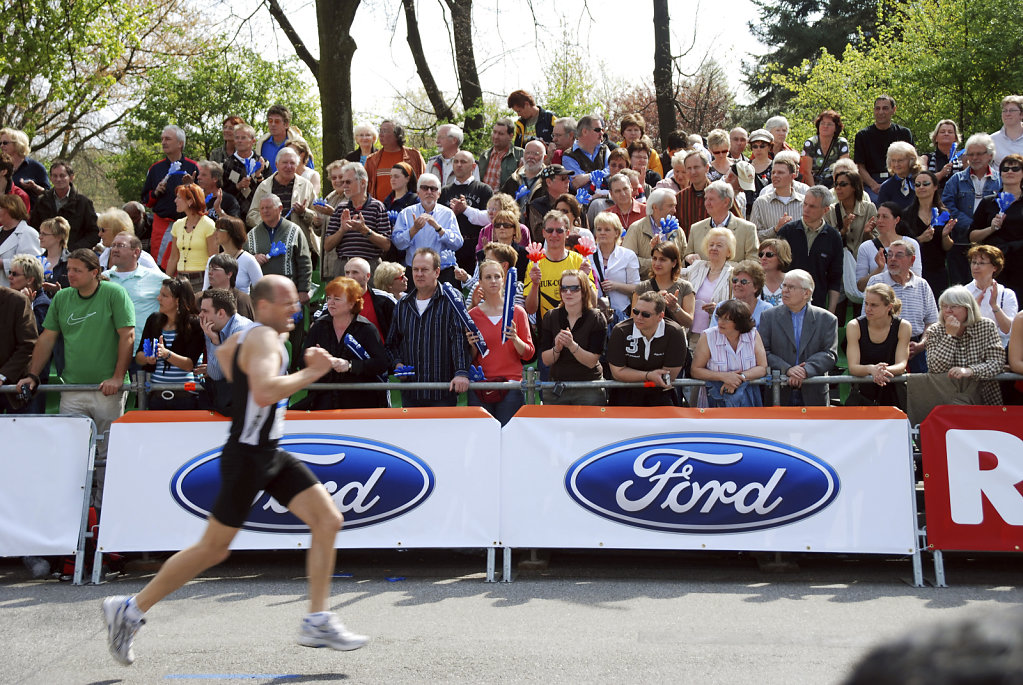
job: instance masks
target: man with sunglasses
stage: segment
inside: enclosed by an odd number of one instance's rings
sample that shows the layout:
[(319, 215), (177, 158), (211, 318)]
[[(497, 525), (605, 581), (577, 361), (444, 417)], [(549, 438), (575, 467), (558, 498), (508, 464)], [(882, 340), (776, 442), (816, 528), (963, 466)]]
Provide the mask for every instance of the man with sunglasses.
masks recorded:
[[(396, 248), (405, 252), (406, 277), (412, 283), (412, 260), (418, 250), (428, 248), (439, 254), (445, 251), (454, 252), (461, 248), (464, 242), (454, 213), (448, 208), (438, 203), (441, 187), (440, 179), (432, 173), (424, 173), (419, 178), (417, 184), (418, 195), (420, 202), (404, 209), (399, 215), (390, 238)], [(453, 264), (441, 269), (439, 280), (458, 286)]]
[(559, 306), (561, 300), (559, 287), (562, 272), (569, 269), (577, 269), (589, 274), (592, 283), (592, 275), (589, 262), (578, 252), (566, 250), (566, 238), (569, 231), (569, 219), (565, 213), (557, 210), (550, 210), (544, 218), (543, 225), (543, 236), (546, 241), (545, 256), (530, 269), (524, 291), (526, 312), (531, 315), (536, 314), (538, 322), (551, 310)]
[(562, 163), (567, 170), (573, 172), (572, 186), (573, 190), (591, 184), (590, 173), (599, 170), (607, 172), (609, 151), (603, 144), (603, 126), (601, 118), (596, 115), (586, 115), (579, 120), (576, 129), (577, 140), (571, 151), (564, 154)]
[(678, 393), (671, 392), (671, 382), (676, 379), (685, 361), (687, 347), (685, 330), (680, 326), (664, 316), (666, 305), (664, 298), (658, 292), (648, 291), (638, 296), (631, 310), (632, 318), (621, 322), (612, 329), (607, 349), (607, 358), (615, 380), (626, 382), (643, 382), (648, 385), (642, 388), (616, 388), (612, 390), (609, 401), (610, 406), (677, 406)]

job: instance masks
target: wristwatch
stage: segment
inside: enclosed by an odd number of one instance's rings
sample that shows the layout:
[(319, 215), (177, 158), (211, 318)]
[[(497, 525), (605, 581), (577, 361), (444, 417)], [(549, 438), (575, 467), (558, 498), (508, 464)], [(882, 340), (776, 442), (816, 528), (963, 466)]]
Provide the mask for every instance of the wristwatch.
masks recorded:
[(747, 379), (744, 373), (742, 372), (741, 372), (737, 375), (744, 381), (748, 380)]

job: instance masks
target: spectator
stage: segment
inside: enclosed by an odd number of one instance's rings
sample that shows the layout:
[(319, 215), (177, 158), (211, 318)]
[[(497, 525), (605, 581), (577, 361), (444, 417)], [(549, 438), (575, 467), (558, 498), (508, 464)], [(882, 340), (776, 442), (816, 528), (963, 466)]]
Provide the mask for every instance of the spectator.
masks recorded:
[(702, 149), (696, 149), (687, 153), (685, 159), (685, 167), (687, 176), (689, 180), (689, 186), (679, 193), (678, 198), (677, 216), (681, 229), (688, 238), (692, 225), (708, 217), (704, 200), (705, 191), (710, 182), (708, 178), (709, 165)]
[[(255, 145), (255, 149), (263, 159), (267, 160), (269, 173), (274, 174), (277, 170), (278, 158), (281, 151), (294, 140), (301, 139), (301, 133), (298, 129), (291, 126), (292, 113), (287, 107), (280, 104), (274, 104), (267, 111), (267, 123), (268, 133), (261, 138)], [(312, 167), (313, 163), (311, 159), (307, 163)], [(253, 204), (258, 204), (258, 200), (254, 199)]]
[(378, 267), (373, 277), (373, 284), (375, 289), (388, 293), (397, 301), (404, 297), (408, 286), (405, 267), (394, 262), (382, 262)]
[(543, 223), (543, 234), (546, 241), (545, 256), (532, 266), (524, 291), (526, 297), (525, 310), (530, 314), (536, 314), (538, 320), (542, 320), (550, 311), (559, 306), (561, 292), (560, 285), (562, 271), (582, 269), (585, 273), (590, 270), (581, 254), (566, 249), (565, 242), (569, 229), (568, 218), (561, 212), (552, 209), (545, 217)]
[(300, 228), (311, 252), (319, 253), (321, 247), (312, 233), (313, 220), (316, 214), (311, 208), (317, 197), (310, 182), (298, 175), (299, 156), (291, 147), (285, 147), (277, 155), (277, 167), (275, 172), (258, 186), (253, 196), (252, 204), (245, 221), (250, 228), (257, 225), (262, 215), (260, 208), (262, 199), (269, 195), (277, 196), (282, 206), (282, 215)]
[[(105, 269), (109, 265), (110, 248), (117, 235), (124, 231), (134, 236), (134, 225), (130, 216), (123, 210), (112, 207), (97, 215), (97, 223), (100, 240), (104, 249), (100, 256), (100, 264)], [(155, 270), (160, 270), (154, 258), (147, 252), (143, 252), (139, 259), (139, 263)]]
[(952, 234), (954, 245), (948, 254), (949, 281), (953, 283), (965, 283), (970, 280), (966, 254), (969, 247), (974, 214), (983, 199), (999, 192), (1002, 186), (998, 172), (991, 166), (995, 148), (991, 137), (984, 133), (977, 133), (968, 138), (965, 145), (965, 154), (968, 164), (967, 168), (955, 173), (946, 183), (942, 193), (942, 201), (952, 218), (957, 222)]
[(742, 160), (747, 161), (746, 150), (748, 146), (750, 133), (741, 127), (734, 127), (729, 133), (729, 152), (728, 156), (733, 162)]
[[(483, 300), (469, 312), (490, 352), (482, 359), (476, 353), (475, 362), (481, 366), (487, 382), (521, 381), (523, 362), (532, 358), (535, 352), (526, 311), (521, 306), (513, 305), (513, 320), (502, 331), (502, 318), (504, 307), (506, 270), (501, 263), (487, 259), (480, 264), (479, 271)], [(469, 389), (468, 405), (483, 407), (504, 426), (524, 403), (524, 396), (520, 389), (486, 391)], [(467, 334), (470, 345), (476, 344), (474, 334)]]
[(91, 200), (85, 196), (78, 193), (73, 183), (75, 173), (69, 163), (63, 160), (55, 160), (50, 167), (50, 177), (54, 186), (43, 193), (36, 199), (29, 218), (29, 224), (39, 229), (45, 220), (59, 216), (63, 217), (69, 225), (68, 245), (70, 249), (91, 248), (98, 242), (98, 233), (96, 223), (96, 213)]
[[(248, 233), (244, 223), (241, 219), (231, 216), (219, 218), (215, 225), (217, 230), (216, 234), (219, 250), (235, 259), (238, 265), (238, 272), (234, 287), (247, 295), (252, 287), (262, 276), (262, 267), (253, 255), (244, 249), (247, 244)], [(205, 290), (210, 287), (208, 273), (204, 275), (203, 285)]]
[(230, 115), (223, 120), (222, 127), (222, 131), (223, 145), (211, 151), (208, 159), (222, 167), (236, 152), (235, 131), (236, 126), (240, 125), (245, 123), (243, 118), (237, 115)]
[(386, 340), (393, 317), (396, 300), (390, 293), (384, 290), (378, 290), (370, 287), (371, 270), (369, 263), (364, 259), (355, 256), (345, 264), (344, 273), (345, 277), (355, 281), (360, 286), (362, 302), (359, 315), (367, 320), (376, 327), (382, 340)]
[(802, 191), (796, 185), (796, 175), (798, 171), (798, 158), (795, 153), (784, 152), (775, 156), (771, 169), (771, 185), (763, 190), (754, 203), (749, 218), (757, 227), (758, 237), (761, 241), (768, 238), (777, 237), (782, 227), (789, 223), (802, 217), (805, 187)]
[[(352, 278), (338, 277), (329, 282), (325, 289), (328, 316), (320, 318), (310, 327), (305, 346), (322, 348), (334, 357), (332, 370), (320, 380), (324, 383), (356, 383), (379, 382), (390, 366), (390, 357), (376, 326), (360, 314), (363, 304), (363, 287)], [(316, 410), (330, 409), (381, 408), (389, 406), (387, 390), (382, 389), (371, 391), (353, 391), (335, 390), (323, 391), (309, 390), (308, 408)], [(368, 360), (353, 352), (345, 341), (350, 335), (368, 355)]]
[(544, 218), (554, 207), (554, 202), (557, 197), (568, 192), (570, 185), (571, 172), (559, 164), (551, 164), (543, 169), (539, 174), (544, 187), (535, 193), (533, 199), (528, 203), (526, 213), (526, 223), (529, 228), (533, 242), (543, 242), (544, 239), (542, 233)]
[(186, 139), (184, 131), (177, 126), (169, 125), (163, 129), (161, 136), (161, 145), (164, 158), (149, 167), (141, 194), (142, 202), (153, 211), (152, 231), (150, 241), (150, 249), (160, 269), (166, 270), (170, 259), (171, 245), (170, 225), (185, 216), (176, 207), (176, 189), (181, 185), (189, 185), (199, 172), (195, 162), (183, 155)]
[(595, 274), (599, 295), (607, 297), (611, 308), (623, 318), (627, 318), (627, 311), (630, 306), (631, 296), (640, 280), (640, 265), (636, 254), (631, 250), (620, 245), (622, 226), (618, 216), (610, 212), (599, 213), (595, 219), (594, 231), (597, 250), (587, 258), (592, 266), (591, 273)]
[(383, 255), (391, 246), (391, 226), (384, 203), (369, 196), (368, 191), (369, 178), (364, 167), (356, 162), (348, 162), (341, 168), (342, 182), (349, 201), (337, 205), (327, 227), (323, 252), (334, 251), (336, 258), (335, 271), (344, 271), (344, 266), (349, 259), (358, 257), (368, 261), (371, 271), (379, 264)]
[(545, 160), (547, 164), (563, 164), (565, 154), (574, 149), (577, 126), (576, 120), (571, 117), (561, 117), (554, 121), (552, 133), (552, 142), (547, 143), (547, 152)]
[(631, 227), (634, 223), (646, 220), (647, 210), (645, 204), (638, 201), (633, 196), (631, 181), (624, 174), (620, 173), (609, 178), (608, 185), (613, 205), (604, 211), (616, 214), (623, 226)]
[(228, 290), (235, 299), (237, 312), (248, 319), (254, 319), (254, 309), (249, 295), (236, 287), (237, 279), (239, 272), (239, 263), (234, 257), (225, 253), (220, 253), (212, 256), (207, 263), (206, 280), (210, 288)]
[(1002, 190), (1015, 198), (1003, 213), (1000, 209), (995, 197), (988, 197), (982, 200), (975, 212), (973, 225), (989, 227), (985, 229), (972, 229), (969, 234), (971, 242), (983, 242), (998, 247), (1004, 255), (1005, 265), (1001, 275), (1004, 285), (1014, 290), (1018, 297), (1023, 291), (1023, 155), (1013, 153), (1003, 158), (999, 167), (1002, 184)]
[(677, 152), (670, 158), (671, 168), (666, 178), (656, 184), (655, 188), (664, 188), (672, 191), (677, 194), (683, 191), (689, 184), (688, 175), (685, 169), (685, 158), (688, 152), (684, 149)]
[[(862, 241), (858, 251), (856, 273), (858, 289), (864, 289), (870, 278), (884, 271), (887, 266), (887, 250), (894, 241), (900, 240), (912, 246), (914, 255), (919, 255), (920, 245), (915, 239), (905, 235), (900, 235), (900, 228), (902, 221), (902, 212), (895, 202), (886, 202), (879, 207), (876, 222), (878, 238)], [(920, 276), (924, 273), (918, 256), (913, 263), (913, 272)]]
[[(400, 213), (392, 233), (391, 239), (396, 248), (405, 251), (407, 272), (411, 272), (413, 259), (417, 251), (423, 248), (428, 248), (439, 254), (444, 251), (456, 252), (464, 243), (454, 212), (439, 203), (440, 181), (434, 174), (424, 173), (418, 179), (418, 191), (419, 203), (406, 208)], [(440, 281), (455, 284), (454, 266), (444, 266), (440, 274)]]
[(109, 259), (110, 267), (102, 274), (112, 282), (121, 286), (127, 293), (133, 307), (135, 325), (134, 340), (139, 341), (143, 339), (143, 326), (150, 316), (159, 309), (158, 297), (166, 275), (153, 266), (146, 266), (140, 262), (141, 248), (141, 241), (128, 231), (120, 232), (113, 240), (110, 248)]
[[(521, 213), (519, 206), (512, 195), (501, 193), (495, 193), (487, 203), (486, 210), (489, 223), (481, 229), (476, 245), (477, 252), (494, 239), (495, 230), (493, 222), (499, 212), (504, 211), (512, 212), (515, 216), (514, 220), (519, 230), (517, 234), (513, 233), (513, 241), (521, 246), (528, 246), (531, 241), (530, 229), (524, 224), (520, 223)], [(524, 279), (525, 273), (519, 275)]]
[(27, 193), (15, 184), (12, 179), (13, 168), (13, 164), (9, 155), (3, 151), (6, 147), (0, 148), (0, 195), (5, 194), (15, 195), (22, 199), (27, 211), (31, 208), (31, 201)]
[(1003, 98), (1001, 105), (1001, 115), (1003, 126), (999, 131), (991, 134), (996, 150), (993, 159), (994, 164), (999, 165), (1006, 156), (1010, 154), (1023, 155), (1023, 113), (1023, 95), (1010, 95)]
[(204, 334), (205, 352), (205, 378), (203, 384), (206, 396), (200, 395), (199, 401), (200, 408), (213, 410), (230, 417), (232, 400), (230, 386), (220, 365), (216, 349), (233, 334), (252, 326), (253, 321), (238, 314), (236, 310), (236, 302), (230, 291), (219, 289), (207, 289), (200, 296), (199, 321)]
[(544, 157), (546, 149), (543, 142), (538, 140), (532, 140), (525, 144), (522, 160), (522, 164), (508, 179), (501, 188), (501, 192), (505, 193), (513, 197), (517, 197), (521, 187), (525, 186), (526, 190), (518, 201), (520, 205), (520, 211), (523, 212), (534, 194), (541, 186), (540, 174), (544, 167)]
[(872, 202), (863, 199), (863, 185), (858, 173), (854, 171), (836, 170), (833, 177), (834, 183), (833, 190), (836, 200), (831, 206), (825, 216), (825, 222), (839, 230), (846, 249), (855, 257), (862, 242), (870, 239), (876, 222), (871, 220), (877, 215), (877, 208)]
[(390, 169), (391, 190), (384, 200), (385, 208), (389, 211), (399, 212), (404, 209), (417, 203), (418, 199), (415, 190), (417, 186), (417, 177), (410, 165), (404, 162), (400, 162)]
[(958, 146), (962, 141), (958, 125), (953, 119), (941, 119), (929, 137), (934, 147), (932, 152), (919, 158), (921, 168), (933, 172), (939, 181), (938, 196), (951, 175), (963, 169), (963, 161), (961, 157), (952, 162), (950, 158), (953, 144)]
[[(751, 259), (738, 262), (734, 265), (730, 279), (732, 291), (732, 300), (743, 302), (750, 312), (755, 326), (759, 326), (763, 313), (773, 306), (759, 297), (764, 284), (765, 273), (759, 262)], [(711, 317), (710, 326), (717, 326), (717, 313)]]
[(482, 226), (488, 223), (486, 207), (494, 191), (486, 184), (473, 178), (472, 171), (475, 166), (473, 156), (470, 152), (463, 150), (456, 153), (454, 161), (454, 170), (451, 183), (442, 189), (438, 202), (454, 212), (464, 242), (455, 254), (458, 266), (464, 270), (472, 270), (476, 267), (475, 250)]
[(887, 269), (871, 277), (867, 283), (868, 287), (875, 283), (883, 283), (891, 286), (902, 304), (901, 316), (911, 324), (912, 332), (909, 353), (909, 371), (913, 373), (925, 373), (927, 368), (925, 356), (919, 353), (926, 351), (926, 328), (939, 319), (934, 297), (927, 282), (912, 271), (916, 255), (916, 248), (906, 240), (895, 240), (889, 246), (887, 252)]
[(134, 311), (127, 293), (119, 286), (102, 279), (98, 259), (93, 251), (78, 249), (70, 254), (68, 274), (71, 287), (63, 289), (55, 295), (34, 348), (28, 371), (17, 385), (35, 390), (40, 383), (40, 374), (49, 360), (58, 338), (63, 337), (65, 362), (60, 376), (65, 384), (96, 385), (96, 391), (63, 392), (60, 396), (60, 414), (83, 414), (95, 421), (98, 440), (92, 504), (98, 508), (101, 503), (109, 429), (112, 421), (124, 413), (125, 393), (122, 389), (134, 346)]
[(354, 136), (357, 146), (355, 150), (344, 157), (345, 161), (356, 162), (365, 165), (366, 161), (370, 155), (376, 151), (376, 144), (378, 137), (378, 132), (375, 126), (369, 123), (362, 123), (355, 126), (354, 131)]
[(224, 190), (235, 197), (239, 203), (240, 217), (246, 217), (250, 211), (255, 190), (265, 180), (265, 174), (270, 174), (268, 162), (254, 151), (255, 141), (255, 129), (247, 124), (237, 124), (234, 131), (235, 151), (223, 164)]
[(891, 383), (892, 378), (902, 375), (907, 369), (912, 328), (909, 322), (900, 318), (901, 303), (891, 286), (884, 283), (875, 283), (868, 287), (864, 295), (863, 315), (848, 322), (846, 326), (847, 357), (850, 376), (871, 377), (873, 384), (852, 384), (846, 406), (897, 406), (905, 411), (907, 406), (904, 384)]
[(709, 182), (720, 180), (727, 180), (731, 183), (729, 176), (732, 172), (732, 164), (729, 158), (730, 143), (728, 134), (725, 130), (718, 128), (707, 133), (707, 148), (710, 155), (710, 163), (707, 176)]
[(658, 292), (665, 301), (668, 318), (681, 326), (688, 331), (692, 326), (695, 309), (696, 296), (690, 283), (681, 278), (682, 262), (677, 245), (669, 241), (662, 241), (653, 246), (651, 256), (651, 276), (649, 280), (642, 281), (635, 286), (631, 304), (635, 304), (637, 297), (645, 292)]
[(121, 209), (129, 216), (133, 234), (139, 237), (143, 244), (143, 249), (148, 255), (149, 243), (149, 239), (152, 229), (152, 218), (142, 203), (137, 201), (129, 201), (123, 205)]
[(768, 119), (765, 123), (764, 127), (772, 136), (772, 152), (774, 156), (783, 151), (793, 151), (793, 149), (787, 142), (787, 137), (789, 130), (789, 122), (784, 116), (776, 115)]
[(51, 296), (61, 288), (69, 286), (67, 275), (67, 261), (69, 254), (66, 244), (70, 227), (66, 218), (58, 216), (44, 221), (39, 228), (39, 241), (41, 253), (37, 259), (43, 268), (44, 280), (42, 288)]
[(955, 226), (954, 220), (950, 220), (943, 224), (933, 225), (934, 211), (943, 212), (945, 208), (941, 201), (937, 175), (931, 170), (923, 170), (917, 174), (914, 182), (915, 192), (914, 201), (904, 213), (898, 225), (900, 232), (918, 241), (922, 263), (921, 274), (929, 283), (933, 292), (939, 293), (948, 287), (948, 276), (946, 266), (946, 253), (953, 245), (951, 233)]
[[(309, 247), (304, 235), (297, 225), (282, 217), (282, 201), (277, 195), (271, 194), (262, 198), (258, 206), (261, 220), (247, 235), (246, 250), (251, 253), (260, 265), (264, 275), (275, 274), (285, 276), (295, 283), (300, 302), (304, 305), (308, 303), (312, 269)], [(269, 256), (273, 243), (283, 243), (285, 253)], [(293, 334), (298, 331), (301, 329), (297, 326)]]
[[(145, 371), (151, 374), (150, 381), (155, 384), (181, 384), (195, 382), (194, 370), (205, 350), (203, 330), (200, 326), (195, 294), (188, 280), (180, 276), (163, 280), (158, 297), (158, 310), (149, 316), (145, 323), (141, 340), (137, 341), (135, 360)], [(148, 392), (148, 408), (155, 410), (189, 410), (198, 408), (198, 397), (195, 391), (162, 389)], [(148, 340), (153, 341), (153, 355), (146, 355), (144, 343)]]
[[(22, 292), (8, 287), (0, 286), (0, 386), (13, 384), (28, 373), (31, 356), (38, 337), (36, 325), (33, 318), (32, 300)], [(12, 394), (0, 394), (0, 414), (25, 411), (25, 406)], [(10, 273), (17, 286), (26, 277)], [(18, 269), (12, 265), (12, 272)]]
[(913, 200), (913, 178), (920, 170), (917, 151), (912, 145), (898, 140), (890, 146), (886, 158), (886, 162), (890, 177), (882, 183), (877, 198), (878, 205), (888, 202), (894, 202), (903, 210), (909, 207)]
[(927, 328), (927, 372), (931, 374), (945, 374), (952, 379), (973, 378), (979, 380), (980, 392), (986, 405), (999, 405), (1003, 402), (998, 382), (991, 380), (1002, 371), (1005, 363), (1005, 352), (998, 334), (998, 329), (994, 321), (982, 317), (976, 301), (967, 288), (960, 286), (952, 286), (940, 295), (941, 320), (934, 323)]
[[(448, 123), (440, 125), (437, 130), (436, 143), (439, 149), (439, 153), (426, 162), (426, 170), (441, 179), (443, 188), (453, 182), (453, 164), (456, 154), (460, 151), (460, 147), (464, 140), (464, 132), (458, 125)], [(479, 181), (479, 171), (475, 168), (475, 161), (468, 172), (475, 180)]]
[(172, 241), (169, 264), (167, 271), (169, 276), (182, 275), (190, 281), (194, 292), (202, 286), (206, 264), (210, 257), (218, 252), (217, 231), (214, 221), (205, 214), (205, 203), (202, 191), (195, 183), (176, 188), (176, 210), (186, 216), (174, 223), (171, 229)]
[(779, 369), (787, 378), (787, 387), (782, 387), (781, 406), (828, 406), (830, 399), (827, 384), (803, 385), (807, 378), (825, 376), (835, 367), (837, 359), (837, 319), (832, 313), (811, 304), (815, 282), (809, 273), (800, 269), (793, 269), (786, 274), (783, 283), (782, 304), (764, 313), (758, 329), (762, 337), (770, 368)]
[(1002, 251), (995, 246), (982, 244), (973, 246), (968, 253), (969, 262), (974, 278), (966, 287), (978, 304), (981, 316), (996, 323), (1003, 347), (1008, 347), (1013, 319), (1019, 310), (1016, 293), (1010, 288), (993, 280), (1002, 272), (1005, 262)]
[(0, 195), (0, 286), (9, 286), (7, 274), (14, 257), (19, 254), (39, 255), (41, 251), (38, 232), (27, 223), (28, 212), (21, 198), (10, 194)]
[[(453, 305), (441, 291), (440, 279), (441, 267), (439, 253), (429, 248), (417, 248), (412, 256), (412, 269), (414, 289), (398, 303), (387, 339), (387, 347), (394, 363), (414, 366), (413, 382), (449, 382), (448, 390), (418, 390), (403, 393), (402, 402), (403, 407), (456, 406), (458, 393), (467, 392), (469, 385), (468, 371), (471, 359), (466, 342), (464, 327), (457, 315)], [(439, 186), (439, 180), (431, 174), (425, 174), (428, 182)]]
[[(31, 150), (28, 137), (23, 131), (3, 127), (0, 131), (0, 148), (10, 156), (13, 168), (12, 179), (13, 183), (27, 193), (32, 203), (50, 187), (50, 180), (47, 176), (45, 167), (34, 159), (28, 156)], [(26, 210), (31, 211), (31, 204), (27, 204)]]
[(410, 178), (414, 180), (424, 173), (425, 163), (421, 154), (417, 149), (404, 146), (405, 140), (404, 128), (390, 120), (386, 120), (381, 123), (379, 137), (382, 148), (368, 157), (364, 164), (369, 178), (373, 197), (382, 201), (393, 191), (390, 184), (392, 168), (402, 161), (410, 166)]
[(288, 142), (288, 146), (298, 154), (298, 163), (299, 175), (310, 183), (312, 187), (314, 198), (320, 196), (321, 192), (321, 178), (318, 172), (313, 168), (312, 161), (312, 151), (308, 143), (299, 137)]
[(890, 95), (880, 95), (875, 99), (873, 111), (874, 123), (857, 132), (854, 142), (854, 160), (857, 165), (858, 171), (871, 201), (876, 203), (882, 182), (889, 177), (886, 161), (887, 152), (892, 143), (902, 141), (912, 145), (914, 142), (912, 133), (909, 129), (891, 122), (896, 110), (895, 101)]
[(690, 329), (690, 346), (695, 347), (698, 335), (708, 327), (711, 317), (720, 302), (730, 298), (730, 282), (733, 266), (730, 262), (733, 260), (736, 248), (735, 236), (728, 228), (720, 227), (709, 229), (700, 252), (707, 255), (707, 260), (698, 260), (682, 271), (682, 277), (689, 281), (695, 294), (695, 306), (692, 325)]
[(532, 94), (524, 90), (515, 90), (508, 96), (507, 105), (520, 117), (514, 125), (514, 146), (523, 147), (532, 139), (536, 139), (544, 143), (551, 143), (554, 139), (553, 135), (555, 122), (554, 114), (538, 106)]
[(1013, 320), (1010, 336), (1010, 342), (1007, 351), (1007, 359), (1010, 373), (1023, 374), (1023, 313), (1019, 313)]
[(613, 327), (607, 347), (607, 357), (614, 379), (619, 381), (652, 383), (652, 388), (612, 388), (609, 403), (613, 406), (678, 406), (678, 396), (673, 390), (672, 384), (679, 374), (687, 357), (685, 330), (673, 321), (665, 318), (665, 299), (657, 291), (648, 291), (637, 296), (632, 306), (631, 317)]
[(773, 158), (771, 151), (773, 143), (773, 136), (765, 129), (757, 129), (750, 134), (750, 162), (754, 168), (754, 197), (759, 197), (765, 187), (771, 185)]
[(784, 225), (778, 232), (778, 237), (787, 241), (792, 249), (793, 267), (811, 272), (815, 282), (814, 306), (825, 307), (834, 315), (843, 287), (842, 275), (844, 242), (838, 231), (824, 221), (824, 215), (832, 201), (830, 190), (822, 186), (814, 186), (807, 191), (803, 201), (801, 218)]
[(839, 159), (849, 157), (849, 143), (842, 135), (844, 129), (841, 116), (836, 110), (829, 109), (820, 113), (813, 122), (817, 133), (804, 142), (800, 159), (800, 172), (803, 179), (809, 184), (812, 177), (812, 185), (822, 185), (829, 188), (833, 188), (833, 164)]
[(554, 209), (561, 211), (569, 218), (573, 236), (594, 236), (588, 227), (588, 221), (582, 205), (574, 195), (565, 193), (554, 198)]
[(747, 301), (733, 298), (722, 303), (715, 312), (715, 324), (708, 328), (700, 338), (693, 355), (692, 372), (693, 378), (706, 381), (705, 386), (709, 407), (762, 407), (761, 392), (748, 383), (767, 375), (767, 354)]
[[(511, 249), (509, 260), (509, 266), (515, 266), (519, 275), (518, 280), (520, 284), (525, 278), (529, 270), (530, 264), (526, 249), (515, 241), (518, 226), (515, 222), (517, 215), (515, 211), (501, 210), (495, 215), (494, 220), (493, 240), (474, 254), (474, 265), (486, 259), (486, 249), (496, 244), (504, 245)], [(468, 273), (459, 267), (455, 271), (456, 279), (464, 285), (468, 292), (472, 292), (479, 281), (479, 275), (478, 266), (474, 266), (474, 273), (471, 278)]]
[(481, 154), (479, 161), (479, 170), (480, 180), (494, 191), (498, 192), (522, 163), (524, 152), (523, 148), (512, 144), (515, 133), (515, 123), (509, 118), (505, 117), (500, 119), (493, 125), (491, 137), (492, 147)]
[(645, 118), (638, 113), (623, 115), (620, 125), (620, 133), (622, 137), (620, 147), (629, 148), (635, 142), (644, 142), (649, 155), (648, 166), (649, 170), (657, 174), (659, 180), (665, 173), (659, 156), (653, 148), (653, 141), (645, 134), (646, 125)]
[[(556, 281), (560, 301), (542, 317), (540, 348), (542, 364), (548, 368), (550, 381), (558, 382), (602, 380), (600, 357), (604, 350), (607, 336), (607, 324), (603, 315), (593, 307), (593, 291), (586, 274), (578, 269), (570, 268), (561, 272)], [(606, 400), (604, 390), (596, 387), (566, 388), (556, 386), (551, 392), (544, 392), (543, 402), (547, 404), (604, 406)]]
[(773, 307), (781, 304), (782, 286), (785, 272), (789, 269), (792, 261), (791, 249), (786, 240), (772, 238), (761, 242), (758, 254), (760, 263), (764, 270), (764, 286), (762, 291), (761, 298)]
[(241, 218), (241, 209), (237, 199), (230, 193), (223, 191), (223, 169), (221, 165), (211, 161), (201, 161), (197, 164), (199, 171), (196, 179), (196, 183), (202, 191), (205, 198), (205, 207), (208, 217), (215, 221), (221, 216), (228, 215)]
[(737, 245), (735, 259), (752, 259), (756, 257), (759, 246), (756, 225), (730, 213), (730, 209), (734, 200), (734, 191), (728, 183), (722, 180), (717, 180), (708, 185), (704, 195), (704, 202), (708, 217), (692, 225), (683, 255), (690, 262), (700, 259), (707, 259), (706, 255), (698, 252), (697, 247), (701, 245), (706, 234), (711, 228), (720, 226), (730, 229), (735, 235)]
[[(49, 307), (51, 300), (43, 288), (44, 280), (42, 265), (38, 258), (31, 255), (16, 255), (12, 261), (8, 274), (11, 289), (16, 290), (29, 298), (36, 324), (36, 331), (42, 330), (42, 325)], [(7, 377), (16, 380), (14, 375)]]
[[(651, 248), (665, 237), (660, 226), (661, 221), (675, 213), (677, 195), (669, 189), (657, 188), (651, 194), (645, 208), (647, 216), (629, 224), (621, 245), (637, 255), (641, 278), (651, 277)], [(681, 226), (670, 235), (680, 253), (685, 252), (687, 245), (686, 234)], [(606, 212), (614, 216), (620, 220), (620, 213)]]
[(601, 117), (594, 115), (588, 115), (579, 119), (576, 128), (577, 139), (570, 151), (563, 153), (562, 161), (564, 168), (573, 173), (572, 188), (577, 189), (591, 184), (590, 172), (597, 171), (607, 172), (608, 164), (608, 149), (602, 144), (604, 131)]

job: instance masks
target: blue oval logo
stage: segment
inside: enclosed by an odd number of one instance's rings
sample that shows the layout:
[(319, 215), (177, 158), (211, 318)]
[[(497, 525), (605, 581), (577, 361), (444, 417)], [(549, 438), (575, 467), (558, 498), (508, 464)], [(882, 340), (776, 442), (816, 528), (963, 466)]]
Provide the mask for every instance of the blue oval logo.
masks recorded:
[(570, 496), (582, 507), (602, 517), (625, 524), (658, 531), (682, 533), (742, 533), (776, 527), (804, 519), (827, 507), (839, 493), (839, 477), (830, 465), (810, 453), (788, 445), (757, 438), (721, 433), (679, 433), (632, 439), (612, 444), (587, 454), (570, 466), (564, 483)]
[[(431, 495), (436, 479), (427, 464), (414, 455), (394, 446), (362, 438), (322, 434), (289, 434), (281, 438), (278, 445), (303, 461), (323, 484), (345, 518), (343, 531), (380, 523), (407, 513), (424, 502)], [(195, 456), (178, 469), (171, 480), (170, 489), (175, 501), (188, 512), (204, 520), (208, 517), (220, 488), (220, 458), (222, 447)], [(257, 496), (242, 529), (251, 531), (277, 533), (301, 533), (309, 531), (307, 526), (268, 494), (262, 491)]]

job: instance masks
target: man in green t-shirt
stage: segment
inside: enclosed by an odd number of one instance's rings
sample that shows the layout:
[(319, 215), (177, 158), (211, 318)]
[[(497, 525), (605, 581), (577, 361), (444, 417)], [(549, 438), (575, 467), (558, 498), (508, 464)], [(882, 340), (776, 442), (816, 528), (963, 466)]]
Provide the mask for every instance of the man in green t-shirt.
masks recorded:
[[(18, 382), (19, 388), (27, 384), (33, 391), (40, 382), (38, 375), (45, 366), (59, 337), (63, 337), (65, 345), (65, 367), (61, 377), (65, 384), (97, 386), (97, 390), (61, 393), (60, 412), (64, 414), (83, 414), (92, 418), (102, 439), (97, 442), (97, 459), (105, 459), (108, 432), (111, 422), (123, 414), (126, 393), (121, 390), (134, 349), (135, 326), (134, 307), (126, 291), (120, 286), (101, 279), (99, 261), (93, 250), (77, 249), (69, 255), (67, 275), (70, 286), (59, 291), (54, 297), (34, 348), (28, 374)], [(94, 482), (93, 505), (100, 506), (104, 467), (97, 467)]]

